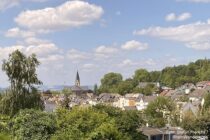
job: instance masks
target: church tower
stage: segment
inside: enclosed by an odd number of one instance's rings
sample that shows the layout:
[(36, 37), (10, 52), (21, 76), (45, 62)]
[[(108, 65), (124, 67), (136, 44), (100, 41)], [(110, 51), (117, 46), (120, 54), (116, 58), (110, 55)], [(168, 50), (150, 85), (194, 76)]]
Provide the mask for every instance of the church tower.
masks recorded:
[(80, 86), (80, 79), (78, 71), (77, 71), (75, 83), (75, 86)]

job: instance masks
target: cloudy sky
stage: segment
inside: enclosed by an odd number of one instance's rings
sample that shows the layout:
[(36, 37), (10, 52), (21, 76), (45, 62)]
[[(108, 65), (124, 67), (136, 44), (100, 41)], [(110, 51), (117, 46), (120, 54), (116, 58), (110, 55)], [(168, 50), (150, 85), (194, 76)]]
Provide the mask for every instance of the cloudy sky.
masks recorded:
[[(7, 58), (9, 53), (17, 49), (28, 55), (34, 52), (40, 60), (41, 64), (38, 70), (39, 77), (45, 85), (59, 85), (66, 84), (70, 85), (74, 84), (76, 71), (79, 70), (81, 77), (81, 81), (83, 85), (92, 85), (99, 82), (101, 78), (105, 73), (112, 72), (117, 72), (121, 73), (126, 77), (131, 77), (136, 69), (141, 68), (145, 68), (149, 70), (159, 70), (167, 66), (172, 66), (180, 64), (184, 64), (201, 58), (210, 57), (210, 0), (86, 0), (82, 1), (52, 0), (0, 0), (0, 65), (2, 64), (2, 60)], [(4, 87), (8, 85), (7, 78), (4, 73), (0, 71), (0, 87)]]

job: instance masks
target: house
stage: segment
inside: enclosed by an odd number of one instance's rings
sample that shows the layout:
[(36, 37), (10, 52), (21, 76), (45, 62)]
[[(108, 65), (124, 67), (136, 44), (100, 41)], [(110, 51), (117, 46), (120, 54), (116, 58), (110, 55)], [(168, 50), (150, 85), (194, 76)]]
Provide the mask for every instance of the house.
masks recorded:
[(191, 103), (192, 102), (187, 102), (189, 103), (184, 104), (180, 112), (182, 116), (187, 112), (191, 111), (189, 112), (192, 112), (196, 117), (199, 110), (199, 106)]
[(176, 89), (176, 91), (181, 92), (185, 94), (189, 94), (191, 91), (197, 88), (193, 83), (185, 83), (185, 84)]
[(156, 82), (158, 83), (152, 82), (141, 82), (138, 84), (138, 88), (145, 88), (149, 85), (154, 85), (159, 88), (160, 87), (160, 83)]
[(137, 100), (136, 102), (136, 106), (137, 110), (141, 111), (142, 110), (146, 109), (149, 103), (153, 101), (158, 97), (156, 96), (143, 96), (143, 97)]
[(202, 89), (206, 88), (210, 86), (210, 81), (200, 81), (202, 82), (198, 82), (196, 85), (197, 89)]
[(161, 86), (161, 88), (164, 92), (166, 90), (167, 91), (172, 90), (172, 88), (165, 86)]
[(41, 93), (42, 100), (43, 99), (44, 100), (48, 100), (48, 99), (53, 97), (53, 96), (50, 90), (48, 90)]
[(142, 134), (146, 136), (148, 140), (173, 140), (173, 137), (175, 133), (175, 131), (168, 127), (166, 128), (156, 128), (148, 127), (144, 127), (139, 130), (143, 133)]
[(44, 101), (44, 105), (45, 109), (43, 109), (47, 112), (54, 112), (56, 110), (57, 106), (56, 102)]
[(142, 97), (143, 97), (143, 94), (139, 94), (141, 93), (137, 94), (132, 93), (130, 94), (126, 94), (125, 96), (121, 96), (116, 99), (113, 103), (113, 106), (116, 107), (120, 108), (124, 110), (125, 108), (123, 107), (136, 107), (136, 104), (138, 100)]
[(189, 100), (193, 102), (196, 101), (200, 101), (204, 98), (207, 93), (208, 95), (208, 91), (204, 89), (197, 89), (195, 90), (191, 93), (189, 95)]
[(122, 95), (120, 95), (116, 93), (104, 93), (100, 94), (97, 98), (97, 101), (100, 103), (104, 104), (113, 105), (113, 103), (119, 100), (121, 96)]

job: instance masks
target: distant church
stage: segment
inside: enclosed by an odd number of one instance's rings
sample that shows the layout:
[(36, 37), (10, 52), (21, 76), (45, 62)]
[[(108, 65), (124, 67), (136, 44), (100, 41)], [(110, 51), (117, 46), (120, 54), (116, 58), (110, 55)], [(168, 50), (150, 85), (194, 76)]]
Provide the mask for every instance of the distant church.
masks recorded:
[(80, 78), (78, 70), (77, 72), (75, 81), (75, 85), (70, 87), (70, 88), (72, 91), (74, 93), (78, 95), (93, 92), (87, 87), (89, 86), (81, 86), (80, 83)]

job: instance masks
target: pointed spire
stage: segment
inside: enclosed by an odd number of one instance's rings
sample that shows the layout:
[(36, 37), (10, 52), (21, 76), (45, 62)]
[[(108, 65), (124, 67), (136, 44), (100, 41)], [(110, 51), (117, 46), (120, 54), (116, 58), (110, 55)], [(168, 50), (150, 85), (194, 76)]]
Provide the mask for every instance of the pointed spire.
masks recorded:
[(79, 72), (77, 71), (75, 83), (76, 86), (80, 86), (80, 79)]

